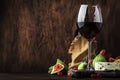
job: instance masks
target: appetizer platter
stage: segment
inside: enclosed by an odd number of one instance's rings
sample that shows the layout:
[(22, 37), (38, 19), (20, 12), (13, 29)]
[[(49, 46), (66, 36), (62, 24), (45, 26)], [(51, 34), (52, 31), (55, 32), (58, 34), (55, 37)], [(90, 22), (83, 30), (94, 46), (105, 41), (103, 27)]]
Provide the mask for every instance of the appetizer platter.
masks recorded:
[[(62, 60), (58, 58), (55, 65), (49, 67), (48, 73), (52, 75), (59, 75), (57, 76), (67, 75), (68, 77), (77, 78), (119, 78), (120, 76), (120, 56), (115, 57), (117, 58), (113, 58), (110, 56), (106, 55), (106, 51), (107, 50), (103, 49), (98, 53), (100, 54), (97, 54), (89, 63), (87, 60), (83, 60), (80, 64), (71, 68), (68, 68), (68, 67)], [(87, 66), (90, 65), (91, 65), (89, 70)]]

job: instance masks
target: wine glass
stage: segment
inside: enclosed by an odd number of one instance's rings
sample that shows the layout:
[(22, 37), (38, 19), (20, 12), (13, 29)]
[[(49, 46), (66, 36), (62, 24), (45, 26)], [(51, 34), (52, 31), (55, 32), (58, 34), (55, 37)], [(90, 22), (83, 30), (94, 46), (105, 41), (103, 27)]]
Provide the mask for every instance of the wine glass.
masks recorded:
[(90, 68), (91, 64), (90, 66), (89, 62), (91, 59), (91, 44), (93, 40), (95, 40), (96, 37), (100, 31), (102, 27), (102, 17), (101, 10), (99, 6), (99, 5), (86, 4), (82, 4), (80, 7), (77, 20), (78, 30), (78, 32), (88, 40), (88, 66), (87, 67), (89, 71), (91, 67)]

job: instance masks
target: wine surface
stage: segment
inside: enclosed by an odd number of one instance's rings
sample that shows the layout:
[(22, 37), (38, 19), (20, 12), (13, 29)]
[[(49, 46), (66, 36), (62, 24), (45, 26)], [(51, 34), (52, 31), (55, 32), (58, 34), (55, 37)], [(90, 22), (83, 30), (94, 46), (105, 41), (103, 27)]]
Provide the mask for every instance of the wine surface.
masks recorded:
[(78, 24), (78, 30), (82, 36), (84, 36), (88, 41), (91, 40), (97, 36), (100, 31), (102, 27), (102, 23), (98, 22), (80, 22), (76, 23)]

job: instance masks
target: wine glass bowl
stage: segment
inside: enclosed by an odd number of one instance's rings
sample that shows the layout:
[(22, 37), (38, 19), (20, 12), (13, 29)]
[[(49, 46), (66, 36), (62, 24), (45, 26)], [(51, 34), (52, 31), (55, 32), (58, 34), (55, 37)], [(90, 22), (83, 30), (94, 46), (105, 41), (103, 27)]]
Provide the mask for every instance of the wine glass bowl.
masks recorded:
[[(102, 17), (101, 10), (99, 6), (99, 5), (84, 4), (83, 3), (80, 7), (77, 20), (78, 30), (79, 33), (89, 41), (88, 48), (88, 62), (91, 60), (91, 44), (92, 42), (96, 37), (99, 33), (102, 28)], [(90, 70), (90, 66), (88, 63), (88, 69)]]

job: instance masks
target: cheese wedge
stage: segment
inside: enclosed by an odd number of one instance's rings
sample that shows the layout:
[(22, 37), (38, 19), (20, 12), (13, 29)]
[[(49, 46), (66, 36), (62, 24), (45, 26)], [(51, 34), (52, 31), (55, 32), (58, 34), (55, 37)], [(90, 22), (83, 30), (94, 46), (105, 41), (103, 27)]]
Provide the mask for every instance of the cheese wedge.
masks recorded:
[(95, 65), (95, 70), (98, 71), (107, 71), (116, 70), (120, 70), (120, 63), (112, 62), (96, 62)]

